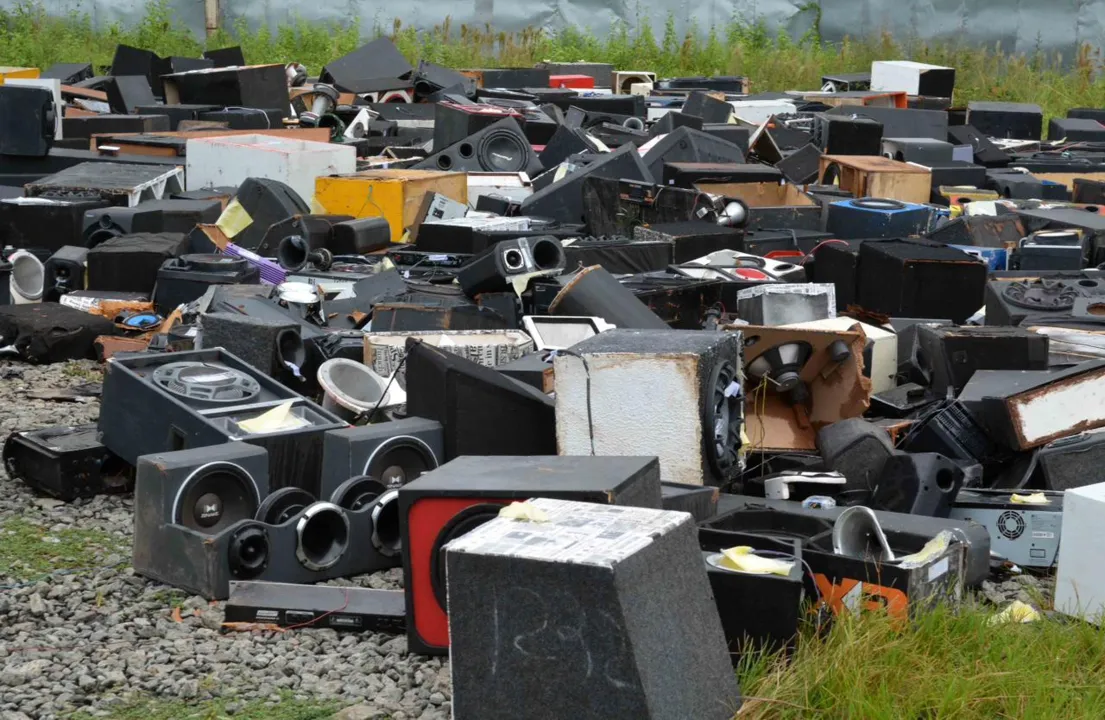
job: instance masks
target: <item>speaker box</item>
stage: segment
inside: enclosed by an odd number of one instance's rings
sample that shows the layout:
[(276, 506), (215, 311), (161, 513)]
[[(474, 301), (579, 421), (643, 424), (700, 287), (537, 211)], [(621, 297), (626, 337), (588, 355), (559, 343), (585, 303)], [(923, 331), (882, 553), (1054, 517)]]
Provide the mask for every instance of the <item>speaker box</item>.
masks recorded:
[(1075, 178), (1073, 184), (1072, 201), (1076, 203), (1105, 204), (1105, 182), (1084, 178)]
[(733, 113), (733, 106), (727, 102), (703, 91), (693, 90), (687, 96), (682, 109), (682, 113), (699, 118), (705, 123), (728, 123)]
[(698, 184), (728, 185), (760, 183), (779, 183), (785, 178), (781, 169), (761, 164), (752, 164), (699, 162), (665, 162), (657, 178), (663, 185), (694, 190)]
[(816, 181), (820, 165), (821, 152), (815, 145), (807, 143), (797, 150), (788, 154), (775, 165), (790, 183), (797, 185), (805, 185)]
[(4, 126), (4, 131), (0, 136), (0, 154), (36, 157), (45, 156), (52, 145), (55, 133), (56, 109), (52, 91), (43, 88), (6, 85), (0, 87), (0, 126)]
[(541, 164), (528, 140), (515, 119), (509, 117), (498, 121), (442, 150), (411, 167), (415, 169), (454, 171), (515, 173), (524, 172), (532, 178), (541, 172)]
[(931, 167), (936, 164), (950, 163), (953, 158), (953, 145), (945, 141), (929, 138), (882, 138), (881, 154), (888, 158), (903, 162), (909, 162)]
[(254, 221), (234, 237), (234, 244), (246, 250), (256, 251), (271, 226), (294, 216), (310, 214), (311, 210), (303, 199), (289, 186), (276, 180), (254, 177), (245, 180), (240, 186), (234, 198)]
[(1011, 158), (1008, 154), (999, 148), (982, 132), (971, 125), (960, 126), (948, 128), (948, 140), (955, 145), (966, 145), (972, 147), (975, 163), (990, 168), (1006, 167), (1010, 164)]
[(211, 285), (242, 284), (261, 284), (260, 270), (245, 259), (218, 254), (186, 254), (179, 257), (166, 259), (158, 271), (153, 296), (155, 310), (165, 318), (182, 304), (192, 302), (201, 297)]
[[(329, 249), (334, 223), (353, 218), (348, 215), (334, 215), (296, 214), (270, 225), (261, 242), (254, 251), (260, 256), (280, 259), (284, 238), (294, 237), (302, 240), (303, 259), (306, 263), (306, 253), (311, 250), (322, 249)], [(284, 269), (295, 269), (290, 266)]]
[(564, 249), (554, 236), (540, 237), (525, 237), (498, 243), (475, 257), (458, 272), (456, 280), (467, 295), (474, 298), (482, 293), (508, 289), (513, 278), (522, 275), (564, 268), (566, 261)]
[(91, 139), (93, 135), (104, 134), (156, 133), (169, 131), (173, 129), (168, 115), (162, 112), (151, 114), (108, 114), (91, 116), (65, 117), (62, 121), (63, 136), (66, 140)]
[(594, 177), (588, 177), (583, 183), (583, 203), (589, 231), (595, 235), (630, 235), (637, 226), (695, 221), (701, 220), (714, 226), (721, 224), (716, 220), (733, 207), (734, 223), (748, 216), (747, 208), (741, 200), (722, 200), (697, 191), (633, 181)]
[[(664, 480), (683, 484), (724, 486), (738, 477), (741, 471), (743, 404), (735, 385), (742, 373), (741, 337), (739, 333), (704, 334), (694, 330), (610, 330), (573, 346), (572, 353), (555, 357), (557, 450), (563, 455), (651, 453), (659, 457)], [(649, 393), (632, 391), (646, 375), (648, 379)]]
[(461, 455), (552, 454), (556, 446), (555, 409), (551, 399), (530, 387), (502, 375), (496, 371), (412, 338), (407, 341), (406, 369), (407, 411), (409, 415), (435, 420), (444, 427), (444, 459), (448, 460)]
[(565, 125), (558, 125), (555, 132), (545, 145), (544, 149), (539, 154), (539, 160), (544, 168), (552, 169), (576, 153), (592, 153), (598, 151), (598, 144), (582, 128), (572, 128)]
[(988, 281), (985, 291), (985, 321), (987, 325), (1019, 325), (1031, 316), (1037, 324), (1046, 324), (1046, 317), (1062, 317), (1072, 312), (1075, 302), (1081, 298), (1095, 298), (1105, 295), (1105, 281), (1084, 273), (1053, 271), (1040, 271), (1021, 278), (1001, 278)]
[(256, 130), (279, 129), (283, 127), (283, 118), (288, 112), (286, 105), (279, 108), (267, 106), (233, 106), (218, 110), (208, 111), (199, 113), (198, 120), (208, 122), (225, 123), (227, 128), (231, 130)]
[(637, 227), (633, 229), (635, 240), (666, 240), (673, 244), (673, 258), (675, 264), (682, 264), (720, 250), (744, 250), (744, 233), (740, 229), (722, 226), (700, 221), (694, 221), (666, 222)]
[(279, 115), (270, 127), (280, 127), (280, 121), (290, 110), (289, 91), (285, 67), (280, 64), (223, 68), (166, 75), (162, 77), (167, 104), (210, 104), (225, 108), (248, 108), (279, 109)]
[(995, 138), (1010, 138), (1022, 140), (1041, 140), (1042, 132), (1043, 113), (1038, 105), (1025, 103), (970, 101), (968, 105), (967, 123), (983, 134)]
[[(634, 293), (601, 266), (596, 265), (585, 268), (574, 274), (562, 276), (543, 286), (534, 286), (534, 308), (550, 315), (592, 317), (601, 316), (609, 323), (622, 328), (639, 328), (666, 329), (666, 323), (637, 298)], [(548, 299), (538, 302), (538, 291)]]
[(393, 83), (395, 87), (403, 87), (409, 84), (398, 79), (408, 76), (414, 69), (389, 39), (377, 38), (354, 51), (333, 60), (323, 67), (319, 77), (320, 82), (333, 85), (342, 91), (356, 93), (374, 91), (383, 83)]
[(1019, 328), (997, 327), (939, 327), (920, 325), (917, 330), (913, 356), (913, 362), (930, 388), (940, 397), (945, 396), (949, 388), (958, 394), (977, 370), (1046, 370), (1048, 366), (1048, 337)]
[[(949, 190), (951, 195), (962, 193), (949, 204), (964, 204), (962, 197), (971, 202), (973, 192), (969, 188), (984, 188), (987, 183), (986, 168), (973, 163), (965, 162), (948, 161), (928, 165), (931, 175), (932, 186), (937, 193), (941, 195), (945, 202), (939, 204), (945, 204), (950, 197), (944, 193)], [(967, 192), (963, 193), (963, 188), (967, 188)], [(933, 202), (938, 201), (934, 195)]]
[(140, 233), (160, 233), (163, 229), (163, 214), (157, 207), (150, 207), (151, 203), (144, 203), (134, 207), (100, 207), (86, 211), (83, 216), (82, 245), (88, 248), (94, 248), (108, 239)]
[(705, 132), (698, 131), (688, 127), (679, 127), (672, 132), (652, 142), (643, 153), (645, 163), (652, 177), (657, 178), (663, 177), (663, 164), (680, 162), (697, 163), (740, 164), (745, 162), (744, 152), (739, 146)]
[(411, 653), (443, 655), (449, 646), (444, 546), (497, 515), (502, 506), (535, 497), (566, 499), (609, 505), (661, 508), (660, 470), (655, 457), (592, 457), (470, 456), (457, 458), (403, 486), (398, 490), (408, 624), (408, 643)]
[(237, 442), (212, 447), (147, 455), (138, 459), (135, 495), (134, 569), (138, 574), (213, 599), (226, 599), (231, 580), (310, 583), (362, 574), (397, 566), (400, 560), (396, 493), (360, 492), (356, 508), (316, 501), (311, 493), (294, 487), (271, 492), (265, 449)]
[(1057, 439), (1041, 447), (1036, 455), (1036, 461), (1042, 475), (1044, 487), (1048, 490), (1060, 492), (1096, 483), (1100, 469), (1105, 461), (1105, 433), (1095, 432), (1085, 432)]
[(196, 121), (200, 119), (200, 114), (205, 112), (218, 111), (220, 107), (212, 105), (168, 105), (157, 104), (153, 105), (143, 105), (135, 108), (135, 116), (154, 116), (163, 115), (168, 118), (168, 130), (177, 131), (182, 121)]
[(82, 247), (64, 246), (52, 255), (44, 264), (43, 302), (57, 302), (61, 296), (74, 290), (85, 290), (86, 263), (88, 250)]
[(85, 212), (107, 207), (107, 202), (97, 197), (78, 197), (61, 197), (39, 198), (32, 200), (17, 198), (0, 200), (0, 244), (18, 249), (35, 249), (48, 252), (54, 252), (65, 246), (84, 246), (83, 235)]
[(983, 305), (987, 273), (986, 265), (971, 256), (956, 249), (918, 241), (884, 240), (865, 243), (859, 248), (858, 303), (866, 310), (894, 316), (913, 317), (946, 317), (957, 323), (962, 323)]
[(674, 262), (673, 243), (665, 240), (637, 240), (624, 237), (592, 237), (578, 239), (565, 248), (566, 267), (588, 267), (594, 265), (600, 265), (615, 274), (646, 272), (663, 270)]
[(633, 145), (627, 144), (610, 153), (603, 154), (594, 162), (570, 172), (530, 195), (521, 202), (520, 211), (522, 215), (544, 217), (568, 224), (586, 223), (583, 204), (583, 181), (589, 176), (652, 182), (652, 176)]
[(878, 121), (858, 115), (854, 116), (841, 116), (820, 113), (814, 116), (813, 127), (813, 143), (826, 155), (880, 155), (883, 133), (883, 125)]
[(750, 129), (739, 125), (728, 123), (724, 124), (704, 123), (702, 129), (703, 132), (714, 137), (736, 145), (741, 148), (742, 154), (748, 156), (751, 134)]
[(1038, 178), (1034, 176), (1018, 172), (1008, 172), (997, 170), (988, 173), (988, 184), (1004, 198), (1013, 199), (1070, 200), (1070, 194), (1065, 184)]
[(745, 653), (791, 651), (795, 648), (805, 599), (804, 572), (801, 544), (799, 540), (781, 541), (764, 537), (755, 542), (752, 549), (766, 551), (765, 556), (792, 562), (787, 575), (750, 573), (733, 569), (723, 564), (720, 543), (706, 541), (702, 556), (716, 607), (722, 626), (732, 664), (738, 666)]
[(1048, 125), (1048, 139), (1052, 142), (1058, 141), (1077, 142), (1098, 142), (1105, 141), (1105, 126), (1096, 119), (1084, 118), (1051, 118)]
[(391, 247), (392, 237), (390, 225), (386, 219), (375, 217), (352, 219), (334, 223), (330, 239), (330, 250), (336, 255), (361, 255), (375, 252)]
[(133, 468), (97, 441), (97, 426), (93, 425), (64, 426), (12, 433), (3, 445), (3, 464), (10, 477), (22, 480), (34, 490), (68, 502), (80, 498), (88, 498), (99, 494), (129, 492), (133, 487)]
[(334, 493), (351, 478), (367, 476), (388, 489), (397, 489), (438, 467), (443, 462), (444, 454), (442, 425), (416, 416), (396, 421), (330, 431), (325, 434), (321, 485), (322, 496), (336, 503), (340, 499)]
[(833, 237), (841, 239), (864, 238), (884, 238), (905, 237), (921, 235), (927, 230), (932, 212), (928, 206), (882, 198), (860, 198), (852, 200), (843, 200), (831, 203), (828, 208), (827, 230)]
[(151, 88), (151, 84), (147, 77), (142, 75), (113, 75), (105, 88), (110, 108), (113, 112), (123, 114), (133, 114), (139, 106), (147, 106), (155, 104), (156, 99)]
[(896, 452), (885, 462), (876, 488), (870, 501), (872, 507), (887, 511), (946, 518), (950, 514), (952, 503), (964, 482), (964, 469), (954, 462), (937, 453), (918, 453)]
[[(450, 624), (454, 714), (459, 718), (514, 719), (522, 703), (556, 708), (566, 717), (596, 716), (611, 719), (689, 717), (705, 720), (731, 718), (741, 702), (736, 677), (729, 665), (721, 625), (703, 570), (693, 521), (686, 515), (632, 507), (617, 513), (585, 504), (539, 498), (533, 502), (550, 518), (547, 523), (531, 523), (521, 532), (513, 520), (495, 519), (449, 545), (446, 554), (448, 597), (452, 612)], [(543, 550), (565, 543), (587, 550), (585, 555)], [(488, 629), (495, 626), (518, 642), (504, 642)], [(672, 622), (671, 611), (678, 607), (679, 622)], [(577, 661), (564, 662), (565, 653), (572, 653)], [(575, 635), (555, 629), (575, 628)], [(600, 666), (602, 675), (587, 669)]]
[(43, 79), (57, 79), (64, 85), (73, 85), (79, 82), (90, 79), (94, 76), (92, 65), (91, 63), (54, 63), (41, 73), (39, 77)]
[(179, 233), (134, 233), (105, 240), (90, 250), (87, 255), (87, 270), (88, 290), (151, 293), (156, 285), (159, 269), (166, 260), (180, 256), (187, 248), (186, 235)]
[[(300, 331), (301, 325), (290, 318), (282, 321), (277, 318), (262, 318), (237, 313), (209, 312), (200, 317), (201, 336), (204, 348), (222, 348), (259, 371), (306, 395), (313, 394), (318, 386), (313, 374), (305, 369), (308, 354)], [(363, 353), (363, 340), (357, 348), (359, 358)]]
[(512, 118), (519, 122), (522, 116), (517, 111), (492, 105), (476, 104), (463, 105), (451, 102), (440, 102), (435, 105), (434, 123), (433, 152), (438, 152), (506, 118)]
[[(205, 447), (240, 440), (269, 450), (271, 488), (300, 487), (318, 496), (324, 432), (346, 426), (337, 417), (220, 348), (111, 359), (106, 369), (99, 427), (104, 444), (132, 464), (139, 455)], [(290, 408), (265, 422), (257, 419), (265, 413), (289, 404)]]
[(877, 486), (885, 464), (895, 451), (887, 432), (869, 421), (859, 418), (848, 418), (823, 427), (817, 433), (817, 444), (826, 469), (841, 473), (846, 478), (845, 493), (856, 493), (862, 499)]
[(649, 129), (649, 134), (654, 137), (670, 133), (681, 127), (686, 127), (696, 130), (703, 130), (704, 120), (700, 117), (673, 110), (666, 113), (652, 124)]

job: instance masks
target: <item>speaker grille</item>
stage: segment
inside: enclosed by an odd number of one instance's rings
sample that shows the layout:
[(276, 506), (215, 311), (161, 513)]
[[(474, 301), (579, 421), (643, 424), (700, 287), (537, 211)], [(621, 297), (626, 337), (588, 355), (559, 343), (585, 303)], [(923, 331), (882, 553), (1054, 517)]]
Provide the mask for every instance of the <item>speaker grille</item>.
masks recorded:
[(477, 152), (477, 156), (481, 167), (491, 172), (520, 172), (526, 170), (529, 151), (522, 138), (510, 132), (496, 130), (486, 133), (482, 138)]
[(250, 401), (260, 393), (260, 385), (255, 379), (237, 370), (221, 365), (198, 362), (179, 362), (165, 365), (156, 369), (153, 374), (153, 382), (169, 393), (188, 399), (220, 403), (233, 403)]
[(251, 476), (241, 467), (232, 463), (220, 462), (202, 466), (194, 471), (181, 485), (174, 500), (173, 518), (175, 523), (206, 534), (215, 534), (241, 520), (252, 518), (257, 509), (259, 498), (257, 486)]
[(391, 489), (400, 487), (415, 479), (424, 473), (437, 467), (439, 463), (431, 448), (423, 441), (411, 436), (400, 436), (392, 438), (380, 445), (367, 461), (363, 474), (377, 480), (387, 488)]

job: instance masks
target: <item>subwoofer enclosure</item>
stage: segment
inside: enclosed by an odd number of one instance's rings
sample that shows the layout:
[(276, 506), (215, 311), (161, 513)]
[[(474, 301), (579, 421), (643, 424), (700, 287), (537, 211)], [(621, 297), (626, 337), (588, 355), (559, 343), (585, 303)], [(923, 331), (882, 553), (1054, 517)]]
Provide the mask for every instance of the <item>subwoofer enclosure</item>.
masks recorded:
[[(134, 569), (140, 574), (213, 600), (227, 598), (230, 580), (311, 583), (396, 567), (399, 538), (395, 492), (381, 495), (352, 510), (327, 502), (314, 502), (311, 493), (305, 493), (303, 508), (291, 508), (275, 524), (256, 519), (267, 499), (275, 498), (269, 491), (265, 450), (246, 443), (232, 443), (211, 447), (142, 456), (138, 461), (135, 497)], [(384, 553), (358, 539), (372, 537), (388, 550)]]
[(658, 455), (664, 481), (695, 485), (727, 485), (738, 477), (744, 465), (740, 455), (744, 409), (739, 386), (743, 377), (741, 333), (708, 333), (686, 330), (615, 330), (609, 330), (572, 347), (571, 354), (559, 354), (554, 361), (558, 453), (565, 455)]
[(21, 156), (40, 157), (47, 155), (54, 141), (56, 109), (52, 92), (44, 87), (0, 86), (0, 125), (5, 129), (0, 136), (0, 154)]
[(446, 613), (444, 547), (450, 540), (495, 517), (504, 505), (538, 496), (603, 504), (655, 508), (662, 508), (658, 461), (653, 457), (599, 457), (469, 456), (456, 459), (402, 487), (398, 492), (408, 624), (408, 646), (412, 653), (442, 655), (448, 650), (448, 618)]
[(515, 119), (507, 117), (445, 148), (413, 166), (414, 169), (451, 171), (527, 173), (531, 178), (541, 172), (542, 166), (527, 138)]
[[(324, 432), (346, 426), (341, 420), (220, 348), (111, 359), (106, 368), (99, 426), (102, 443), (132, 465), (142, 455), (212, 446), (240, 440), (269, 450), (271, 488), (302, 487), (318, 497)], [(286, 418), (270, 427), (240, 426), (285, 403), (291, 403)]]
[(321, 483), (321, 497), (333, 499), (334, 492), (351, 477), (368, 476), (380, 482), (385, 488), (396, 489), (414, 480), (422, 474), (438, 467), (444, 458), (443, 433), (440, 423), (422, 418), (412, 417), (391, 422), (328, 431), (324, 438), (323, 463)]
[(474, 258), (457, 273), (457, 281), (468, 296), (473, 298), (482, 293), (508, 289), (512, 277), (530, 273), (564, 268), (566, 262), (564, 250), (558, 239), (552, 236), (520, 237), (519, 239), (499, 242)]

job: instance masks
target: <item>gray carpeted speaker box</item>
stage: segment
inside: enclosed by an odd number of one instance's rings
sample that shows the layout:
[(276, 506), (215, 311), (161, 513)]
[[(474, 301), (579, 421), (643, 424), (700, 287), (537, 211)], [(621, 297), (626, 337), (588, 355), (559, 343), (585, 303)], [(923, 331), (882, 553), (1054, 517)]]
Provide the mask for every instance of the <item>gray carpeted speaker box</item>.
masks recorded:
[(340, 485), (352, 477), (369, 476), (381, 482), (385, 487), (396, 488), (439, 466), (444, 460), (444, 438), (441, 423), (416, 416), (396, 421), (329, 431), (324, 435), (320, 498), (329, 498)]
[[(203, 348), (221, 347), (261, 372), (279, 380), (293, 389), (308, 394), (307, 382), (299, 372), (306, 359), (306, 353), (300, 333), (301, 325), (290, 318), (285, 323), (275, 319), (232, 313), (217, 312), (204, 314), (200, 320)], [(294, 372), (287, 362), (295, 366)]]
[[(227, 598), (230, 580), (260, 580), (273, 582), (312, 583), (395, 567), (400, 563), (397, 492), (357, 497), (358, 506), (343, 507), (329, 502), (315, 502), (309, 492), (289, 487), (270, 495), (267, 450), (245, 443), (236, 443), (142, 456), (137, 461), (135, 492), (135, 521), (133, 564), (137, 573), (210, 599)], [(294, 493), (294, 502), (282, 504), (275, 513), (267, 508), (280, 494)]]
[(547, 515), (547, 522), (527, 522), (496, 518), (446, 545), (447, 588), (450, 617), (454, 720), (514, 720), (520, 716), (555, 718), (602, 718), (606, 720), (728, 720), (740, 707), (740, 694), (698, 545), (696, 526), (688, 514), (660, 510), (606, 506), (542, 498), (530, 502)]
[(743, 399), (738, 388), (742, 369), (742, 342), (740, 333), (705, 333), (694, 330), (639, 330), (617, 329), (604, 332), (572, 347), (571, 354), (560, 353), (554, 361), (557, 445), (560, 455), (658, 455), (662, 480), (687, 484), (722, 486), (734, 480), (741, 471), (740, 447), (743, 418)]
[(817, 443), (827, 469), (842, 473), (847, 481), (843, 491), (872, 491), (878, 482), (886, 462), (894, 453), (894, 448), (885, 430), (861, 418), (849, 418), (824, 427), (818, 432)]

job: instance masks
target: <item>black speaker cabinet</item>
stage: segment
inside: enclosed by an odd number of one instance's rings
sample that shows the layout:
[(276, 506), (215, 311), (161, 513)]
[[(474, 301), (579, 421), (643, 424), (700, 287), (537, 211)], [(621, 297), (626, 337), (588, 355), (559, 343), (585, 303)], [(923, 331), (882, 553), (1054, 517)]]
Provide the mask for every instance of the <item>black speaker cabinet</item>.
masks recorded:
[(0, 135), (0, 155), (10, 155), (39, 157), (47, 155), (54, 139), (56, 112), (52, 91), (43, 88), (6, 85), (0, 87), (0, 126), (5, 130)]
[(1009, 138), (1023, 140), (1042, 140), (1043, 113), (1039, 105), (1024, 103), (969, 101), (968, 106), (967, 123), (983, 134), (995, 138)]
[(673, 260), (675, 264), (682, 264), (720, 250), (731, 250), (740, 251), (744, 249), (745, 234), (741, 229), (718, 225), (697, 220), (688, 220), (676, 222), (662, 222), (633, 228), (633, 238), (640, 240), (666, 240), (673, 244)]
[(422, 160), (411, 168), (451, 171), (514, 173), (524, 172), (532, 178), (541, 172), (541, 163), (521, 128), (513, 117), (506, 117)]
[(644, 161), (652, 177), (658, 180), (664, 175), (664, 163), (695, 163), (740, 164), (745, 162), (744, 152), (739, 146), (711, 134), (688, 127), (679, 127), (656, 142), (644, 153)]
[(911, 453), (898, 451), (887, 459), (870, 502), (871, 507), (886, 511), (945, 518), (949, 516), (952, 503), (964, 482), (964, 471), (962, 467), (944, 456), (936, 453)]
[(135, 488), (134, 566), (136, 573), (211, 599), (227, 598), (230, 580), (309, 583), (361, 574), (398, 566), (400, 542), (396, 493), (359, 493), (356, 507), (317, 501), (311, 493), (294, 487), (271, 492), (265, 449), (237, 442), (212, 447), (147, 455), (138, 459)]
[(43, 295), (41, 299), (45, 302), (57, 302), (61, 296), (75, 290), (84, 290), (86, 283), (86, 263), (88, 250), (82, 247), (70, 246), (64, 246), (52, 255), (44, 264)]
[(446, 550), (454, 717), (488, 720), (516, 720), (519, 707), (554, 708), (557, 717), (625, 720), (672, 718), (727, 720), (741, 707), (736, 675), (729, 665), (722, 628), (701, 563), (694, 524), (688, 515), (638, 508), (605, 508), (583, 503), (537, 498), (532, 503), (546, 513), (547, 522), (524, 524), (497, 518), (451, 543)]
[(436, 420), (444, 429), (444, 460), (462, 455), (532, 454), (537, 455), (554, 454), (556, 447), (555, 411), (552, 400), (536, 389), (505, 376), (492, 369), (411, 338), (407, 340), (406, 371), (407, 411), (409, 415)]
[(256, 251), (271, 226), (294, 216), (310, 214), (310, 209), (306, 202), (289, 186), (276, 180), (264, 178), (247, 178), (240, 186), (235, 198), (253, 220), (245, 229), (234, 237), (234, 243), (247, 250)]
[(250, 107), (228, 107), (223, 109), (199, 113), (199, 121), (225, 123), (230, 130), (254, 130), (279, 128), (283, 126), (282, 119), (288, 112), (284, 104), (284, 109), (264, 106)]
[(464, 105), (452, 102), (445, 101), (436, 103), (433, 124), (434, 133), (432, 151), (438, 152), (506, 118), (519, 118), (521, 114), (512, 110), (492, 105), (476, 104)]
[(655, 457), (594, 457), (471, 456), (458, 458), (403, 486), (398, 490), (408, 624), (409, 651), (421, 654), (446, 654), (449, 643), (444, 557), (444, 545), (498, 515), (501, 506), (538, 496), (611, 505), (661, 508), (660, 470)]
[[(659, 457), (664, 481), (687, 484), (725, 486), (737, 478), (741, 470), (743, 403), (738, 387), (742, 373), (742, 342), (740, 333), (707, 333), (684, 330), (607, 330), (572, 347), (572, 353), (555, 357), (557, 447), (560, 455), (651, 454)], [(647, 383), (648, 392), (640, 392), (641, 382)]]
[(626, 144), (612, 152), (601, 155), (598, 159), (583, 167), (568, 173), (563, 177), (543, 187), (524, 199), (520, 207), (520, 213), (524, 215), (546, 217), (568, 224), (586, 223), (583, 204), (583, 180), (589, 176), (652, 182), (653, 177), (633, 144)]
[(666, 113), (652, 124), (649, 130), (650, 135), (657, 136), (670, 133), (680, 127), (687, 127), (697, 130), (703, 130), (704, 123), (703, 118), (690, 114), (673, 110)]
[(161, 114), (108, 114), (91, 116), (69, 117), (63, 118), (62, 125), (65, 140), (90, 139), (97, 134), (152, 133), (169, 131), (173, 129), (168, 115)]
[(211, 285), (242, 284), (260, 284), (260, 270), (245, 259), (219, 254), (188, 254), (165, 260), (158, 271), (153, 296), (155, 310), (163, 316), (167, 316), (181, 304), (193, 302), (204, 294)]
[(482, 293), (499, 291), (509, 288), (512, 277), (531, 273), (565, 268), (566, 260), (564, 250), (559, 241), (553, 236), (526, 237), (500, 242), (475, 257), (457, 273), (457, 281), (468, 296), (474, 298)]
[(682, 113), (700, 118), (706, 123), (728, 123), (733, 113), (733, 106), (724, 100), (719, 99), (700, 90), (693, 90), (687, 96), (682, 109)]
[(983, 307), (988, 266), (958, 249), (918, 241), (886, 240), (862, 243), (859, 253), (858, 286), (858, 304), (866, 310), (900, 317), (943, 317), (960, 324)]
[(1011, 163), (1011, 156), (996, 146), (983, 132), (970, 125), (963, 125), (948, 128), (948, 140), (956, 145), (966, 145), (972, 147), (974, 161), (978, 164), (989, 168), (1006, 167)]
[[(724, 213), (728, 204), (725, 200), (716, 199), (696, 190), (689, 190), (673, 186), (596, 177), (585, 178), (583, 186), (583, 203), (589, 231), (594, 235), (632, 235), (636, 227), (675, 223), (690, 223), (697, 222), (717, 227), (718, 222), (709, 222)], [(748, 210), (742, 201), (737, 200), (735, 206), (743, 217), (747, 218)]]
[(88, 248), (93, 248), (111, 238), (139, 233), (154, 233), (161, 232), (163, 228), (163, 215), (159, 208), (149, 207), (147, 203), (132, 207), (100, 207), (86, 211), (83, 217), (83, 245)]
[[(239, 440), (265, 448), (269, 452), (271, 488), (299, 487), (318, 495), (324, 432), (347, 426), (340, 419), (219, 348), (111, 359), (106, 368), (99, 426), (103, 444), (132, 464), (140, 455), (205, 447)], [(276, 416), (263, 423), (257, 420), (271, 410)]]
[(916, 337), (913, 353), (913, 362), (923, 378), (938, 397), (944, 397), (950, 387), (957, 395), (977, 370), (1047, 370), (1049, 337), (1018, 328), (1002, 327), (957, 327), (921, 325), (917, 326)]
[(325, 434), (321, 485), (323, 497), (339, 503), (336, 491), (351, 478), (367, 476), (389, 489), (397, 489), (438, 467), (444, 459), (443, 428), (438, 422), (417, 417), (409, 417), (402, 420), (329, 431)]
[(3, 450), (4, 466), (10, 477), (22, 480), (33, 489), (65, 501), (90, 497), (100, 494), (126, 492), (132, 489), (134, 477), (133, 468), (97, 441), (97, 430), (94, 424), (78, 426), (64, 426), (12, 433), (5, 442)]
[(0, 244), (19, 249), (37, 249), (47, 251), (56, 251), (65, 246), (84, 246), (83, 233), (85, 212), (107, 207), (107, 202), (97, 197), (53, 197), (28, 201), (22, 198), (12, 198), (0, 200)]
[(90, 290), (125, 292), (152, 293), (157, 282), (159, 270), (165, 261), (182, 255), (188, 244), (186, 237), (183, 233), (137, 233), (107, 239), (87, 252), (87, 285)]
[(1079, 298), (1099, 298), (1105, 295), (1105, 279), (1081, 272), (1039, 271), (1022, 278), (1004, 277), (988, 281), (985, 292), (986, 325), (1019, 325), (1030, 316), (1039, 324), (1046, 324), (1043, 320), (1047, 316), (1058, 317), (1069, 316)]
[(883, 123), (858, 114), (854, 116), (845, 116), (826, 114), (816, 114), (813, 123), (813, 143), (826, 155), (860, 155), (869, 156), (881, 154), (883, 133)]
[[(318, 390), (316, 376), (306, 366), (308, 354), (301, 331), (302, 325), (290, 317), (258, 317), (248, 314), (221, 312), (207, 312), (199, 318), (203, 347), (222, 348), (264, 374), (274, 378), (301, 394), (312, 395)], [(360, 345), (358, 358), (363, 356), (363, 339)], [(327, 337), (338, 338), (334, 333)]]
[[(289, 112), (290, 106), (286, 69), (282, 63), (273, 65), (261, 65), (203, 70), (166, 75), (161, 78), (164, 85), (166, 103), (171, 104), (210, 104), (225, 108), (278, 108), (282, 110), (281, 117)], [(279, 118), (273, 127), (279, 127)]]

